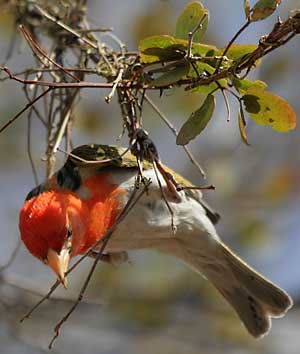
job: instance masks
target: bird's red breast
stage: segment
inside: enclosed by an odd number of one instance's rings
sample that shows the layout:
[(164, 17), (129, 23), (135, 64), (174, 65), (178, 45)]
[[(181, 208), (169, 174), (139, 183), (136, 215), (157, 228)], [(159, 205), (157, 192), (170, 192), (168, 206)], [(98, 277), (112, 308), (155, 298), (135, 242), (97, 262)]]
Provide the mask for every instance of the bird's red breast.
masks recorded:
[(105, 234), (115, 221), (123, 206), (122, 199), (126, 191), (118, 186), (117, 184), (112, 182), (112, 177), (110, 173), (105, 174), (103, 173), (87, 178), (82, 185), (85, 189), (87, 193), (87, 197), (83, 202), (88, 212), (81, 215), (81, 219), (86, 227), (85, 234), (80, 243), (73, 242), (72, 249), (72, 255), (83, 254), (99, 240)]
[(19, 225), (23, 241), (32, 254), (42, 260), (46, 259), (47, 253), (50, 248), (54, 250), (59, 254), (65, 242), (68, 235), (68, 230), (72, 230), (72, 256), (84, 253), (98, 241), (114, 223), (122, 207), (122, 198), (126, 191), (113, 182), (110, 174), (99, 174), (85, 179), (82, 183), (83, 190), (85, 191), (86, 197), (81, 199), (77, 193), (67, 190), (62, 190), (58, 188), (40, 194), (25, 202), (20, 213), (20, 220)]

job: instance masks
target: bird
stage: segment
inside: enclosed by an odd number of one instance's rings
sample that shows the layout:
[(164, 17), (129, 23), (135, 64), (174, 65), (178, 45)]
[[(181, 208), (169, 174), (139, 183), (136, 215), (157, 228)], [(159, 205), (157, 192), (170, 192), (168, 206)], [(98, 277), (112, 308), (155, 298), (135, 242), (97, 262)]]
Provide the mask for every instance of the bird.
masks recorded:
[[(129, 251), (145, 249), (155, 250), (175, 257), (208, 280), (221, 294), (231, 306), (250, 334), (256, 338), (261, 338), (270, 331), (272, 317), (283, 317), (294, 302), (286, 292), (256, 271), (234, 253), (218, 236), (215, 225), (221, 217), (203, 199), (202, 192), (196, 188), (187, 180), (163, 164), (163, 169), (177, 181), (183, 188), (171, 192), (167, 182), (151, 162), (145, 159), (143, 163), (142, 177), (151, 182), (136, 204), (116, 229), (107, 244), (101, 259), (113, 263), (127, 262)], [(102, 238), (115, 222), (136, 187), (136, 177), (141, 169), (136, 157), (127, 149), (121, 147), (97, 144), (90, 144), (77, 147), (71, 152), (62, 168), (28, 194), (20, 211), (19, 226), (22, 241), (32, 255), (40, 260), (52, 269), (62, 284), (67, 285), (66, 272), (71, 258), (85, 254)], [(95, 257), (100, 246), (88, 255)]]

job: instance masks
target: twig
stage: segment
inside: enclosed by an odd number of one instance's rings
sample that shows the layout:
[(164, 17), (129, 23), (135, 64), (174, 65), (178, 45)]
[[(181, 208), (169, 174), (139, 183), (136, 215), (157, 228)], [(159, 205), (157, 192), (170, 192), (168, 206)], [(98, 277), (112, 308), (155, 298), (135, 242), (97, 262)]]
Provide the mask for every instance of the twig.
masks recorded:
[(65, 110), (67, 112), (63, 112), (63, 116), (64, 116), (60, 125), (59, 124), (59, 129), (57, 133), (53, 147), (51, 153), (55, 154), (56, 153), (62, 139), (65, 134), (68, 123), (71, 116), (72, 106), (76, 97), (78, 90), (76, 90), (72, 95), (72, 96), (69, 100), (68, 105)]
[(71, 113), (71, 107), (69, 107), (69, 108), (61, 124), (60, 124), (56, 139), (54, 145), (52, 149), (52, 153), (55, 154), (65, 133), (70, 117)]
[(246, 23), (239, 29), (229, 42), (226, 47), (222, 54), (218, 63), (215, 69), (214, 74), (218, 72), (221, 66), (223, 59), (226, 55), (228, 51), (234, 42), (245, 29), (251, 24), (251, 20), (249, 18)]
[[(30, 107), (30, 111), (28, 116), (30, 116), (31, 111), (33, 111), (36, 115), (36, 116), (40, 121), (43, 125), (45, 127), (46, 127), (46, 123), (44, 119), (38, 109), (33, 105)], [(28, 85), (24, 85), (23, 90), (28, 101), (29, 102), (31, 102), (32, 99), (29, 94), (28, 90), (29, 86)], [(34, 89), (33, 98), (35, 98), (37, 94), (38, 88), (38, 86), (35, 86)], [(44, 97), (46, 97), (45, 95)]]
[(40, 5), (34, 4), (35, 8), (45, 17), (49, 20), (53, 22), (72, 34), (76, 37), (80, 39), (87, 44), (93, 48), (96, 49), (98, 48), (96, 43), (91, 42), (90, 40), (85, 37), (84, 37), (78, 32), (67, 25), (61, 21), (57, 19), (39, 6)]
[(30, 102), (26, 104), (24, 108), (20, 111), (12, 118), (5, 124), (0, 128), (0, 133), (1, 133), (9, 126), (17, 120), (23, 113), (40, 99), (48, 93), (54, 88), (50, 87), (49, 88), (34, 99)]
[(87, 160), (80, 157), (72, 153), (67, 152), (60, 148), (57, 148), (57, 151), (59, 151), (71, 157), (76, 160), (81, 162), (85, 165), (100, 165), (114, 161), (119, 161), (120, 157), (124, 156), (130, 149), (131, 148), (130, 146), (124, 150), (118, 157), (101, 160), (100, 161), (96, 160)]
[[(88, 82), (84, 81), (71, 83), (57, 82), (47, 81), (29, 80), (23, 79), (15, 75), (6, 67), (2, 67), (0, 70), (4, 71), (9, 77), (11, 79), (23, 84), (32, 85), (44, 86), (51, 88), (112, 88), (114, 84), (112, 83), (106, 83)], [(118, 85), (118, 86), (123, 87), (123, 83), (122, 85)]]
[(113, 75), (115, 74), (115, 70), (112, 65), (108, 59), (102, 44), (103, 43), (99, 43), (98, 41), (98, 51), (101, 56), (103, 59), (108, 68), (108, 69), (112, 76)]
[[(9, 46), (5, 57), (4, 62), (2, 65), (6, 65), (6, 64), (11, 57), (14, 49), (17, 37), (17, 31), (13, 31), (12, 36), (9, 42)], [(1, 8), (0, 10), (1, 12)]]
[(207, 17), (207, 13), (204, 13), (202, 17), (201, 18), (198, 23), (192, 31), (188, 32), (188, 49), (186, 57), (189, 58), (193, 57), (192, 56), (192, 44), (194, 35), (196, 34), (199, 29), (201, 29), (204, 22)]
[(106, 32), (108, 33), (103, 34), (110, 37), (118, 44), (120, 48), (120, 52), (121, 54), (120, 58), (124, 58), (126, 54), (126, 46), (117, 36), (110, 32)]
[(19, 27), (22, 33), (27, 40), (31, 47), (33, 51), (36, 51), (50, 62), (59, 69), (67, 75), (68, 75), (75, 80), (75, 81), (80, 82), (80, 79), (76, 76), (70, 72), (69, 72), (63, 67), (48, 56), (47, 54), (38, 44), (32, 37), (29, 31), (22, 25), (19, 26), (21, 27)]
[[(159, 187), (161, 194), (161, 196), (165, 203), (169, 211), (171, 218), (171, 229), (173, 234), (177, 233), (176, 232), (176, 227), (174, 223), (174, 213), (167, 199), (161, 183), (158, 173), (158, 168), (155, 160), (153, 160), (152, 163), (153, 167), (156, 177)], [(177, 199), (178, 199), (178, 195), (175, 190), (174, 194), (176, 198)]]
[[(106, 234), (98, 241), (83, 255), (74, 263), (72, 267), (71, 266), (65, 274), (65, 277), (72, 272), (83, 260), (89, 256), (91, 252), (95, 249), (104, 241), (106, 236), (114, 231), (117, 225), (122, 221), (132, 208), (135, 205), (142, 195), (147, 189), (151, 183), (151, 181), (147, 180), (144, 185), (144, 188), (133, 203), (133, 198), (136, 194), (132, 194), (130, 198), (121, 213), (123, 214), (122, 219), (120, 214), (115, 222), (112, 226), (110, 230), (108, 230)], [(30, 317), (33, 312), (44, 302), (49, 299), (52, 294), (61, 283), (58, 279), (52, 286), (47, 294), (30, 309), (19, 321), (22, 322), (26, 319)], [(133, 191), (136, 192), (136, 187)], [(125, 214), (126, 211), (126, 215)]]
[(159, 171), (163, 177), (165, 181), (170, 192), (180, 201), (180, 197), (177, 192), (179, 192), (183, 190), (214, 190), (215, 186), (214, 185), (204, 186), (191, 186), (183, 185), (177, 182), (173, 174), (164, 167), (160, 162), (160, 161), (156, 160), (156, 164)]
[(0, 273), (2, 272), (10, 266), (14, 261), (20, 248), (21, 244), (21, 239), (19, 238), (8, 260), (4, 265), (0, 266)]
[(226, 94), (223, 88), (221, 88), (221, 92), (223, 96), (226, 108), (227, 114), (227, 122), (230, 122), (231, 115), (230, 106), (227, 95)]
[(100, 32), (112, 32), (114, 29), (111, 27), (97, 27), (97, 28), (81, 29), (77, 29), (77, 32), (79, 33), (83, 33)]
[[(27, 76), (31, 74), (42, 73), (57, 72), (61, 72), (61, 69), (60, 69), (52, 67), (50, 68), (32, 68), (26, 69), (16, 73), (13, 74), (16, 76), (25, 75)], [(84, 68), (68, 67), (64, 67), (65, 70), (69, 72), (72, 71), (80, 73), (93, 74), (99, 74), (99, 70), (91, 68)], [(0, 82), (6, 81), (7, 80), (11, 78), (8, 76), (4, 76), (6, 77), (0, 78)], [(3, 66), (0, 68), (3, 69)]]
[(124, 71), (124, 70), (125, 69), (121, 68), (116, 78), (113, 82), (112, 90), (111, 91), (105, 98), (106, 103), (110, 103), (111, 100), (114, 95), (118, 85), (119, 85), (120, 81), (121, 82)]
[(31, 167), (34, 179), (34, 180), (36, 187), (39, 183), (38, 182), (38, 178), (34, 162), (32, 155), (31, 146), (31, 128), (32, 114), (30, 114), (34, 111), (32, 109), (29, 113), (29, 115), (27, 121), (27, 152)]
[[(178, 133), (176, 129), (173, 125), (168, 119), (155, 104), (150, 98), (147, 94), (146, 95), (145, 93), (144, 98), (154, 110), (171, 131), (176, 138), (178, 134)], [(205, 172), (201, 166), (197, 161), (187, 146), (182, 146), (185, 152), (189, 158), (191, 162), (197, 169), (200, 173), (203, 178), (206, 178)]]
[(214, 185), (202, 186), (203, 187), (197, 186), (191, 186), (177, 185), (177, 186), (176, 190), (178, 191), (189, 190), (214, 190), (216, 189)]
[(129, 199), (113, 225), (106, 233), (101, 240), (102, 245), (90, 270), (81, 289), (77, 299), (69, 310), (66, 314), (56, 325), (54, 331), (54, 335), (49, 344), (49, 349), (52, 349), (53, 344), (59, 335), (61, 327), (68, 319), (82, 300), (83, 297), (89, 283), (97, 265), (113, 233), (117, 227), (124, 219), (146, 191), (148, 188), (151, 182), (149, 179), (147, 183), (146, 181), (142, 190), (140, 190), (138, 195), (135, 199), (135, 195), (137, 191), (136, 185)]
[[(103, 237), (98, 241), (83, 255), (69, 268), (65, 274), (65, 276), (69, 275), (83, 260), (89, 256), (90, 256), (90, 253), (100, 246), (103, 241), (104, 241), (105, 237), (114, 231), (116, 226), (118, 226), (114, 224), (121, 222), (123, 219), (119, 221), (118, 222), (118, 218), (122, 215), (120, 214), (116, 221)], [(26, 319), (28, 319), (35, 310), (43, 303), (47, 300), (51, 298), (50, 297), (57, 287), (61, 285), (61, 283), (58, 279), (52, 286), (46, 295), (41, 298), (20, 320), (20, 322), (22, 322)], [(129, 209), (129, 202), (132, 203), (132, 200), (134, 196), (134, 194), (132, 194), (130, 198), (121, 213), (129, 213), (129, 212), (132, 208), (131, 206)], [(148, 180), (148, 184), (144, 186), (142, 193), (143, 194), (151, 183), (152, 182)], [(101, 256), (101, 252), (99, 250), (99, 254), (99, 258)], [(136, 192), (136, 188), (135, 187), (134, 192), (135, 193)], [(139, 195), (139, 197), (137, 198), (139, 198), (143, 195)], [(138, 200), (134, 203), (135, 205)], [(125, 209), (126, 206), (126, 211)]]

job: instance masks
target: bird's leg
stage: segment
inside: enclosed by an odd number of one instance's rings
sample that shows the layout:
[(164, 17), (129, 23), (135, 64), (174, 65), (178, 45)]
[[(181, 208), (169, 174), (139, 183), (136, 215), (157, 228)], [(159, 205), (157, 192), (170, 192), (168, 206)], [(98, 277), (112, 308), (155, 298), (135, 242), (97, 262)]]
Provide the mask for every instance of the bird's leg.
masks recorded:
[(186, 186), (179, 184), (178, 183), (176, 189), (177, 191), (188, 190), (215, 190), (215, 186), (214, 185), (200, 186)]
[[(128, 262), (129, 260), (129, 258), (127, 252), (123, 251), (124, 252), (119, 252), (105, 253), (100, 255), (100, 260), (103, 262), (113, 265), (120, 265)], [(98, 257), (98, 253), (97, 251), (91, 250), (89, 254), (90, 257), (95, 259)]]

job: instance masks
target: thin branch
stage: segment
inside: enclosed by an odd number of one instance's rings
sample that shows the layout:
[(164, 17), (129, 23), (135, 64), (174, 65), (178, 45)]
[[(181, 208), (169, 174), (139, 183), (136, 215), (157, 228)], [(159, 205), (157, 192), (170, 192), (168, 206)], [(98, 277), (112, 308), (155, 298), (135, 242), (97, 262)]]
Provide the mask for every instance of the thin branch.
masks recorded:
[[(144, 186), (142, 192), (138, 195), (137, 200), (133, 202), (133, 198), (136, 192), (136, 187), (127, 203), (124, 208), (121, 212), (124, 216), (123, 215), (121, 220), (121, 213), (115, 222), (112, 226), (102, 238), (98, 241), (83, 255), (71, 266), (65, 274), (65, 276), (69, 275), (82, 261), (90, 255), (90, 253), (100, 246), (105, 239), (106, 235), (108, 235), (115, 230), (116, 224), (117, 222), (120, 223), (130, 211), (135, 204), (147, 190), (151, 182), (149, 179)], [(19, 321), (22, 322), (30, 317), (33, 312), (42, 304), (47, 300), (48, 300), (57, 287), (61, 285), (61, 283), (58, 279), (52, 286), (46, 295), (35, 304)]]
[(69, 101), (68, 106), (64, 108), (66, 112), (63, 112), (63, 118), (61, 124), (59, 125), (59, 129), (57, 133), (53, 147), (51, 152), (54, 154), (56, 153), (62, 139), (65, 134), (66, 130), (71, 114), (72, 110), (72, 106), (78, 92), (78, 90), (76, 90)]
[(14, 261), (20, 248), (21, 244), (21, 240), (22, 239), (18, 238), (17, 242), (8, 260), (4, 265), (0, 266), (0, 273), (1, 273), (9, 267)]
[[(154, 110), (171, 131), (176, 138), (178, 134), (178, 133), (176, 129), (173, 125), (168, 119), (155, 104), (150, 98), (149, 96), (145, 94), (144, 98)], [(187, 146), (182, 146), (185, 152), (189, 158), (191, 162), (196, 168), (200, 173), (203, 178), (206, 178), (206, 174), (201, 166), (197, 161)]]
[(75, 30), (79, 33), (83, 33), (100, 32), (112, 32), (113, 30), (113, 28), (109, 27), (97, 27), (97, 28), (81, 29), (79, 29)]
[[(14, 75), (7, 67), (2, 67), (0, 70), (4, 71), (9, 77), (11, 79), (23, 84), (31, 85), (35, 85), (47, 87), (52, 88), (108, 88), (112, 88), (114, 84), (112, 83), (106, 83), (88, 82), (84, 81), (73, 83), (55, 82), (47, 81), (29, 80), (23, 79), (19, 77)], [(124, 83), (117, 86), (119, 87), (123, 87)]]
[(227, 113), (227, 122), (230, 122), (231, 115), (230, 106), (227, 95), (226, 94), (223, 88), (221, 90), (222, 95), (224, 99), (225, 104)]
[(198, 23), (193, 30), (188, 33), (188, 45), (187, 58), (191, 58), (192, 56), (192, 48), (193, 38), (197, 32), (201, 29), (202, 29), (202, 26), (207, 17), (207, 13), (204, 13), (202, 17), (201, 18)]
[(13, 123), (29, 108), (44, 96), (50, 92), (50, 91), (54, 88), (50, 87), (49, 88), (34, 99), (30, 102), (26, 104), (24, 108), (20, 111), (12, 118), (5, 124), (0, 128), (0, 133), (1, 133), (9, 126)]
[(39, 5), (35, 4), (34, 3), (35, 8), (45, 17), (49, 20), (53, 22), (72, 34), (76, 37), (80, 39), (87, 44), (93, 48), (96, 49), (98, 48), (97, 44), (92, 42), (88, 39), (87, 38), (82, 36), (81, 34), (64, 23), (48, 13), (48, 12), (41, 8)]
[(75, 81), (80, 82), (80, 79), (76, 76), (70, 72), (69, 72), (63, 67), (48, 56), (47, 54), (38, 44), (32, 37), (29, 31), (22, 25), (19, 26), (21, 27), (19, 27), (22, 33), (27, 40), (31, 47), (33, 51), (36, 51), (50, 62), (59, 69), (67, 75), (68, 75), (75, 80)]
[[(6, 64), (11, 57), (14, 49), (17, 38), (18, 33), (17, 31), (13, 31), (12, 36), (9, 42), (9, 46), (5, 57), (4, 62), (2, 65), (6, 65)], [(0, 10), (1, 12), (1, 8)]]
[[(161, 193), (161, 197), (164, 201), (169, 211), (171, 218), (171, 229), (173, 234), (177, 233), (176, 232), (176, 227), (174, 223), (174, 213), (167, 199), (160, 180), (158, 173), (158, 167), (155, 160), (153, 160), (152, 163), (153, 167), (156, 177), (159, 187)], [(174, 193), (176, 198), (178, 198), (178, 195), (175, 189), (175, 191)]]
[(110, 37), (119, 45), (120, 49), (120, 55), (121, 53), (120, 59), (125, 57), (126, 53), (126, 46), (117, 36), (110, 32), (106, 32), (108, 33), (103, 34)]
[(251, 24), (251, 20), (249, 18), (246, 23), (239, 29), (229, 42), (226, 47), (222, 54), (218, 63), (215, 69), (214, 73), (216, 73), (220, 70), (219, 69), (221, 66), (223, 59), (226, 55), (232, 45), (235, 41), (246, 28)]
[[(33, 104), (30, 108), (29, 115), (27, 116), (30, 116), (32, 110), (34, 112), (37, 118), (42, 123), (44, 127), (46, 127), (46, 123), (42, 115), (37, 108)], [(25, 94), (25, 96), (28, 102), (31, 102), (32, 100), (32, 99), (29, 94), (28, 90), (29, 86), (25, 85), (24, 84), (23, 90)], [(33, 98), (35, 98), (37, 94), (38, 88), (38, 86), (36, 86), (35, 85), (34, 90)], [(46, 97), (45, 95), (44, 97)]]
[(118, 157), (100, 160), (101, 161), (95, 160), (87, 160), (80, 157), (72, 153), (69, 153), (60, 148), (57, 149), (57, 151), (59, 151), (71, 157), (77, 161), (81, 162), (85, 165), (92, 165), (101, 166), (101, 165), (115, 161), (119, 161), (120, 159), (120, 157), (124, 156), (130, 150), (131, 146), (130, 146), (122, 152)]
[[(26, 69), (16, 73), (13, 74), (16, 76), (25, 75), (27, 76), (32, 74), (41, 73), (46, 73), (61, 72), (61, 69), (55, 68), (51, 67), (53, 68), (32, 68)], [(86, 68), (68, 67), (64, 67), (65, 70), (69, 72), (72, 71), (74, 72), (98, 75), (99, 74), (99, 70), (91, 68)], [(4, 76), (6, 77), (0, 78), (0, 82), (2, 82), (10, 79), (10, 77), (8, 76)], [(3, 69), (3, 66), (0, 68)]]
[(31, 148), (31, 128), (32, 114), (33, 110), (31, 110), (28, 117), (27, 122), (27, 153), (30, 163), (34, 179), (34, 180), (36, 187), (39, 183), (34, 161), (33, 158)]
[(115, 80), (114, 80), (111, 92), (105, 98), (106, 103), (110, 103), (111, 100), (114, 95), (117, 88), (122, 79), (123, 74), (125, 69), (121, 68)]
[(52, 349), (54, 341), (56, 340), (60, 333), (60, 330), (63, 324), (67, 321), (70, 316), (74, 311), (82, 300), (89, 283), (98, 263), (113, 233), (116, 229), (118, 225), (122, 222), (139, 200), (148, 188), (151, 182), (150, 180), (146, 181), (142, 190), (140, 190), (136, 198), (135, 196), (138, 190), (136, 185), (131, 195), (123, 209), (119, 215), (113, 226), (109, 229), (101, 240), (102, 245), (84, 282), (77, 299), (67, 313), (63, 317), (56, 325), (54, 331), (54, 335), (49, 344), (49, 349)]

